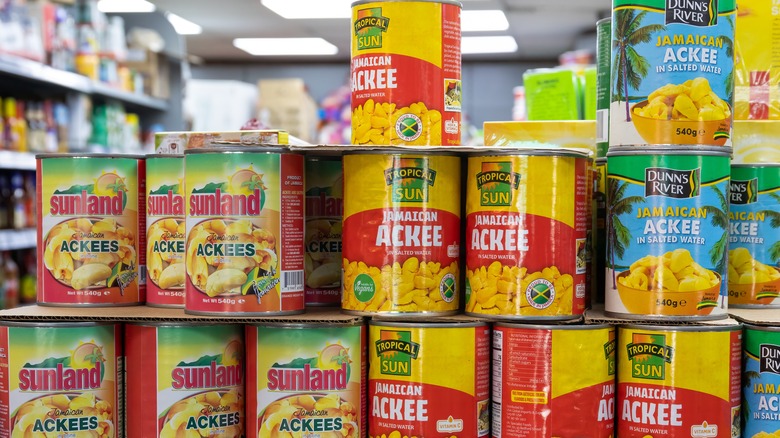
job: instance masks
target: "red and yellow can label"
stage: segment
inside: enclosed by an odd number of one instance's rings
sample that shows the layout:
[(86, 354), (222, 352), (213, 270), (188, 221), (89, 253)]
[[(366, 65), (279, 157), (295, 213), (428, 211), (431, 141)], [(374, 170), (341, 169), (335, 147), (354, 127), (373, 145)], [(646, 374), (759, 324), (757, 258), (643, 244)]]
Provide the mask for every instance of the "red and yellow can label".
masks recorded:
[(615, 358), (615, 327), (596, 326), (592, 327), (544, 328), (497, 324), (493, 333), (493, 370), (492, 437), (578, 437), (609, 438), (614, 436), (615, 384), (616, 363)]
[(740, 412), (740, 392), (742, 335), (740, 326), (735, 325), (726, 329), (709, 327), (686, 328), (682, 330), (668, 329), (646, 326), (621, 327), (618, 336), (618, 436), (632, 438), (675, 436), (708, 437), (739, 436)]
[(145, 173), (144, 160), (132, 157), (57, 156), (39, 159), (37, 164), (38, 246), (38, 275), (39, 281), (38, 302), (42, 304), (87, 305), (102, 306), (140, 304), (145, 292), (145, 231), (144, 220)]
[(589, 192), (588, 188), (588, 162), (584, 155), (496, 155), (470, 157), (468, 163), (466, 206), (467, 271), (466, 276), (466, 312), (475, 314), (526, 317), (569, 317), (583, 313), (586, 303), (586, 265)]
[(446, 155), (352, 154), (344, 156), (344, 187), (343, 262), (342, 309), (365, 312), (452, 312), (458, 309), (460, 230), (460, 162), (459, 157)]
[(473, 437), (487, 436), (490, 429), (489, 411), (490, 329), (486, 324), (475, 324), (416, 327), (409, 324), (369, 323), (369, 437), (382, 438), (403, 436), (432, 438)]
[(351, 81), (352, 87), (352, 145), (460, 145), (461, 96), (460, 5), (455, 2), (436, 2), (410, 1), (400, 2), (379, 1), (375, 2), (357, 2), (352, 9)]

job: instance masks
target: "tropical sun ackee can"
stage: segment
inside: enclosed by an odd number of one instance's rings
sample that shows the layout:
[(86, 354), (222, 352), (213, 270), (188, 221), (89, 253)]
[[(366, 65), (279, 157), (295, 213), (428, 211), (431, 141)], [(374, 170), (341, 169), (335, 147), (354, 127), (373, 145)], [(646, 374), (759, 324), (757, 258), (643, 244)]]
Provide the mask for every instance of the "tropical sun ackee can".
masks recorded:
[(720, 148), (691, 147), (672, 150), (651, 149), (640, 152), (633, 150), (611, 150), (608, 156), (607, 171), (607, 267), (605, 273), (605, 309), (608, 313), (628, 318), (713, 319), (726, 317), (727, 297), (727, 264), (730, 156)]
[(612, 64), (609, 146), (635, 146), (640, 150), (645, 145), (673, 145), (685, 144), (719, 146), (730, 146), (733, 107), (736, 0), (613, 0), (611, 62)]
[(171, 438), (186, 436), (241, 437), (244, 432), (244, 332), (240, 325), (201, 325), (197, 324), (179, 325), (171, 323), (129, 324), (125, 325), (126, 411), (128, 437)]
[(343, 176), (341, 159), (337, 157), (306, 157), (306, 218), (304, 243), (306, 250), (304, 265), (306, 301), (306, 305), (339, 305), (341, 298), (341, 270), (343, 199)]
[(576, 437), (609, 438), (615, 436), (614, 423), (615, 400), (616, 348), (615, 327), (607, 325), (548, 325), (544, 326), (496, 323), (493, 330), (492, 397), (492, 437)]
[(306, 436), (360, 438), (366, 438), (366, 358), (366, 332), (364, 324), (280, 324), (246, 327), (247, 357), (247, 436), (262, 438), (289, 436)]
[(226, 313), (237, 314), (285, 314), (302, 312), (304, 308), (304, 163), (302, 155), (271, 148), (242, 148), (238, 149), (199, 149), (185, 151), (186, 225), (186, 312), (200, 314)]
[(184, 307), (184, 298), (185, 270), (184, 266), (185, 244), (184, 162), (183, 155), (159, 155), (151, 154), (146, 157), (147, 178), (146, 183), (146, 243), (147, 293), (146, 304), (151, 306), (172, 307)]
[(46, 154), (37, 156), (37, 169), (38, 259), (38, 303), (44, 305), (114, 306), (139, 304), (143, 302), (145, 291), (145, 163), (142, 157), (98, 154)]
[(461, 29), (460, 25), (461, 3), (452, 0), (430, 1), (356, 1), (352, 6), (351, 82), (352, 86), (351, 104), (352, 110), (352, 145), (433, 145), (458, 146), (461, 141), (460, 123), (462, 102), (461, 83)]
[(743, 357), (744, 362), (742, 394), (743, 404), (743, 436), (751, 438), (772, 438), (778, 436), (780, 429), (780, 370), (780, 329), (776, 327), (745, 325), (744, 330)]
[(435, 314), (451, 314), (458, 310), (460, 275), (460, 158), (454, 155), (436, 153), (404, 154), (388, 151), (381, 154), (372, 153), (351, 153), (344, 156), (344, 193), (342, 309), (352, 313), (394, 315)]
[(702, 437), (740, 437), (740, 407), (742, 328), (739, 324), (720, 326), (669, 326), (633, 325), (620, 327), (618, 332), (617, 417), (617, 437), (624, 438), (673, 437), (681, 436)]
[(728, 280), (729, 305), (735, 307), (780, 307), (780, 230), (780, 164), (732, 165), (730, 189)]
[(490, 434), (489, 398), (490, 394), (490, 327), (484, 323), (474, 322), (417, 324), (372, 320), (369, 324), (369, 372), (368, 383), (369, 437), (382, 438), (406, 436), (429, 437), (481, 437)]
[(584, 312), (586, 305), (587, 237), (590, 199), (587, 151), (551, 149), (530, 149), (515, 153), (474, 154), (468, 158), (466, 206), (466, 265), (466, 313), (482, 316), (524, 319), (574, 319)]
[(119, 325), (92, 323), (33, 323), (1, 322), (0, 327), (0, 398), (0, 437), (4, 438), (33, 436), (118, 438), (123, 436), (121, 388), (121, 338)]

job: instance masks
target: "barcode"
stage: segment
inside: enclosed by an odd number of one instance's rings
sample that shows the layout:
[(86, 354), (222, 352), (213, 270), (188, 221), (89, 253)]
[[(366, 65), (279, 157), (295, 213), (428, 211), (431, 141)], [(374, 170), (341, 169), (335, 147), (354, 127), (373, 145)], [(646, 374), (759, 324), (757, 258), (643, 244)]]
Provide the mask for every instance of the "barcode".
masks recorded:
[(281, 281), (281, 292), (296, 292), (304, 290), (303, 289), (304, 273), (301, 269), (300, 271), (286, 271), (282, 272)]
[(600, 143), (609, 142), (609, 109), (601, 109), (596, 111), (597, 135), (596, 142)]

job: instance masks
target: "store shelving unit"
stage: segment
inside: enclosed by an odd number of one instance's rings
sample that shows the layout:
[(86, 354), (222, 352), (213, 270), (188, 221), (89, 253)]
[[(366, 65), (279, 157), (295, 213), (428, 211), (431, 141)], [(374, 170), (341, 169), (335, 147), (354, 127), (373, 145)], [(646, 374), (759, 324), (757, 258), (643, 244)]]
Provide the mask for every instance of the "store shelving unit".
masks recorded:
[(0, 169), (15, 170), (23, 170), (34, 171), (36, 167), (35, 159), (35, 155), (31, 153), (8, 151), (0, 151)]
[(36, 230), (33, 228), (26, 228), (28, 229), (14, 230), (0, 230), (0, 251), (8, 251), (29, 248), (36, 246)]

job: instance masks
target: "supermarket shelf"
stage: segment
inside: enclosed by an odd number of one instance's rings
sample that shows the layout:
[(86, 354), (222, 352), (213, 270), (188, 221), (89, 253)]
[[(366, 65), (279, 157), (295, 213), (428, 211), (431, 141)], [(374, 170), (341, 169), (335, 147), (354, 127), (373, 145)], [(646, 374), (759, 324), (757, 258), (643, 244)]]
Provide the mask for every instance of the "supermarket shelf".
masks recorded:
[(0, 169), (30, 170), (36, 170), (35, 154), (30, 153), (7, 151), (0, 151)]
[(106, 321), (129, 322), (191, 322), (234, 323), (265, 323), (269, 322), (351, 324), (362, 322), (364, 317), (344, 314), (337, 308), (317, 308), (307, 309), (306, 313), (298, 315), (249, 317), (245, 316), (234, 317), (228, 316), (199, 316), (185, 314), (182, 309), (170, 309), (145, 306), (117, 307), (50, 307), (34, 305), (30, 305), (0, 311), (0, 319), (4, 320), (66, 321)]
[(63, 91), (74, 91), (92, 95), (106, 99), (113, 99), (138, 108), (163, 111), (168, 109), (168, 103), (164, 100), (128, 92), (113, 87), (103, 83), (93, 81), (86, 77), (75, 73), (59, 70), (34, 61), (9, 55), (0, 55), (0, 75), (11, 76), (32, 83), (45, 86)]
[(13, 230), (0, 230), (0, 251), (17, 250), (19, 249), (32, 248), (36, 246), (36, 230), (32, 227), (31, 229)]

